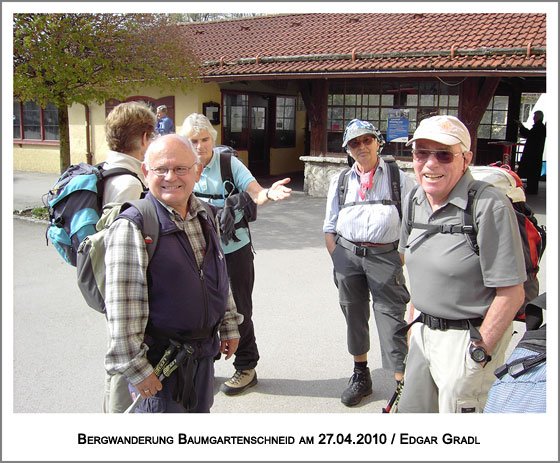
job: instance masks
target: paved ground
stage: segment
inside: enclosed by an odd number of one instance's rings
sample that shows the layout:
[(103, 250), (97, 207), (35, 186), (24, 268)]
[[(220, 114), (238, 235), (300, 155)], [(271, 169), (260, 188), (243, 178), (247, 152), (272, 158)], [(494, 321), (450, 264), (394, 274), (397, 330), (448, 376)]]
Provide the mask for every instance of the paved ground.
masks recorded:
[[(347, 408), (340, 403), (340, 395), (352, 370), (352, 361), (346, 350), (344, 320), (337, 303), (337, 293), (332, 280), (332, 264), (323, 244), (322, 224), (325, 199), (304, 196), (299, 178), (292, 199), (259, 208), (259, 216), (252, 229), (256, 251), (255, 262), (254, 318), (261, 357), (258, 368), (259, 385), (242, 395), (231, 399), (219, 391), (219, 385), (234, 372), (230, 361), (219, 360), (216, 364), (215, 401), (211, 416), (189, 420), (182, 417), (151, 417), (148, 427), (146, 420), (131, 420), (121, 415), (100, 414), (104, 373), (102, 363), (106, 340), (104, 317), (85, 306), (75, 282), (75, 269), (64, 263), (52, 246), (45, 246), (45, 224), (13, 217), (13, 275), (10, 271), (9, 258), (4, 258), (3, 291), (4, 416), (11, 421), (3, 420), (3, 456), (9, 452), (13, 459), (45, 460), (162, 460), (161, 446), (130, 446), (76, 445), (77, 434), (99, 435), (176, 436), (178, 432), (205, 436), (314, 436), (317, 445), (321, 433), (332, 433), (335, 438), (351, 435), (355, 440), (361, 433), (374, 440), (395, 433), (477, 435), (484, 445), (464, 447), (461, 454), (486, 460), (491, 453), (503, 456), (510, 440), (507, 423), (497, 423), (489, 417), (473, 429), (450, 417), (385, 415), (384, 419), (372, 419), (371, 414), (378, 414), (394, 390), (392, 375), (381, 369), (376, 331), (372, 320), (372, 350), (369, 357), (375, 393), (356, 408)], [(175, 444), (164, 446), (165, 459), (192, 460), (385, 460), (403, 459), (452, 460), (457, 458), (457, 447), (445, 445), (433, 449), (429, 446), (270, 445), (241, 447)], [(14, 173), (13, 208), (18, 210), (41, 205), (41, 197), (54, 183), (56, 175)], [(545, 187), (542, 183), (540, 195), (528, 198), (541, 223), (545, 223)], [(541, 417), (523, 417), (527, 425), (534, 418), (546, 442), (557, 442), (554, 424), (544, 426)], [(4, 254), (9, 256), (9, 226), (4, 228)], [(546, 291), (546, 257), (541, 271), (542, 291)], [(522, 324), (515, 324), (520, 333), (511, 341), (513, 347), (523, 330)], [(10, 283), (13, 288), (13, 310), (10, 310)], [(4, 203), (6, 226), (10, 217)]]
[[(258, 368), (259, 384), (251, 392), (232, 399), (218, 391), (218, 385), (233, 373), (231, 362), (221, 361), (216, 363), (216, 392), (213, 412), (379, 412), (392, 392), (393, 382), (391, 375), (379, 368), (380, 360), (377, 348), (373, 348), (370, 361), (375, 388), (374, 394), (359, 407), (349, 410), (338, 400), (352, 369), (352, 360), (346, 352), (344, 319), (337, 304), (337, 294), (332, 279), (331, 261), (324, 247), (321, 229), (324, 211), (324, 199), (309, 197), (296, 190), (289, 200), (259, 208), (259, 218), (252, 228), (256, 253), (255, 259), (256, 279), (254, 294), (254, 318), (261, 359)], [(101, 403), (103, 370), (102, 361), (106, 341), (104, 318), (87, 307), (75, 284), (75, 269), (62, 262), (52, 246), (45, 246), (45, 225), (14, 218), (14, 410), (24, 412), (99, 412)], [(54, 183), (49, 176), (15, 173), (14, 178), (14, 210), (37, 205), (37, 198)], [(38, 395), (24, 385), (38, 377), (46, 393)], [(65, 384), (65, 393), (55, 403), (49, 398), (59, 390), (61, 383)], [(377, 336), (372, 329), (372, 344), (376, 346)]]
[[(381, 370), (377, 336), (372, 320), (372, 348), (370, 359), (375, 393), (358, 407), (349, 409), (341, 404), (339, 398), (352, 369), (352, 360), (346, 352), (344, 320), (337, 303), (337, 293), (332, 280), (332, 264), (323, 244), (322, 224), (325, 199), (308, 197), (301, 190), (301, 182), (296, 182), (296, 190), (289, 200), (259, 208), (259, 217), (252, 227), (255, 249), (256, 280), (254, 294), (254, 318), (261, 359), (258, 368), (259, 384), (249, 392), (233, 399), (218, 391), (218, 385), (234, 371), (230, 363), (223, 360), (216, 363), (216, 391), (213, 412), (309, 412), (378, 413), (392, 393), (394, 384), (391, 374)], [(103, 371), (102, 361), (106, 339), (104, 318), (86, 306), (75, 283), (75, 270), (63, 262), (53, 247), (45, 245), (45, 224), (14, 218), (14, 412), (100, 412)], [(52, 186), (57, 176), (17, 172), (14, 176), (14, 210), (40, 205), (41, 195)], [(543, 196), (530, 198), (542, 224), (545, 220)], [(37, 394), (25, 385), (38, 381), (45, 393)], [(541, 275), (545, 290), (545, 263)], [(50, 399), (54, 393), (58, 396), (57, 402)], [(58, 393), (64, 383), (64, 394)]]

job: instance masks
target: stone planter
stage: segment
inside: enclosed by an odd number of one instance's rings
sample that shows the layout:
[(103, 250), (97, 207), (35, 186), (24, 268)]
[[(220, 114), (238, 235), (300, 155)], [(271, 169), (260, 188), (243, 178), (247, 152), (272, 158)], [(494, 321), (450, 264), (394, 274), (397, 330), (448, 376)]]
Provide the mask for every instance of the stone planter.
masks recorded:
[[(330, 181), (333, 176), (348, 167), (347, 159), (346, 155), (327, 155), (325, 156), (301, 156), (299, 159), (304, 162), (304, 192), (309, 195), (315, 197), (327, 197)], [(397, 161), (400, 168), (408, 174), (414, 176), (412, 162), (404, 161)]]

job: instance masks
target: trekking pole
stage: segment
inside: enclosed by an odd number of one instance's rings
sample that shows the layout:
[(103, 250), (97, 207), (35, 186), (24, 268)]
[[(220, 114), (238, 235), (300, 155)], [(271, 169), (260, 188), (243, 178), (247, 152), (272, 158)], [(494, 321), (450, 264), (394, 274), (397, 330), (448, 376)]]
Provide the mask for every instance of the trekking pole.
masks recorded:
[[(158, 378), (161, 382), (165, 377), (163, 373), (165, 368), (170, 362), (172, 357), (177, 350), (181, 348), (181, 344), (175, 341), (170, 340), (170, 344), (154, 369), (154, 373)], [(139, 393), (136, 398), (132, 404), (126, 409), (124, 413), (132, 413), (136, 408), (142, 400), (142, 397)]]
[(382, 409), (382, 413), (391, 413), (392, 409), (394, 408), (395, 410), (401, 395), (404, 383), (404, 382), (403, 378), (397, 382), (397, 387), (391, 398), (388, 403), (387, 406)]

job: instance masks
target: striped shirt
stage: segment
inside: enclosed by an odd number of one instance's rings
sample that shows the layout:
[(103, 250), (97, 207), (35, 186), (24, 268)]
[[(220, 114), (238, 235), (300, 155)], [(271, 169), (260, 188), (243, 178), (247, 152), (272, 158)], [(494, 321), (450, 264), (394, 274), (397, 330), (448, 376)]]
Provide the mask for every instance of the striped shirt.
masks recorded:
[[(119, 373), (124, 374), (134, 385), (151, 375), (153, 369), (146, 358), (148, 348), (144, 341), (144, 334), (149, 314), (147, 275), (148, 258), (141, 230), (129, 220), (116, 220), (109, 229), (105, 239), (106, 291), (105, 296), (109, 335), (109, 344), (105, 359), (105, 368), (110, 374)], [(200, 214), (206, 218), (206, 210), (192, 194), (185, 220), (171, 208), (162, 203), (179, 229), (184, 230), (193, 250), (197, 264), (201, 268), (206, 244), (200, 221), (196, 218)], [(238, 326), (243, 320), (243, 316), (238, 313), (230, 290), (229, 290), (226, 313), (219, 329), (221, 341), (239, 338)]]
[[(340, 211), (338, 196), (338, 181), (339, 175), (334, 175), (331, 181), (327, 198), (326, 209), (326, 214), (323, 227), (323, 232), (337, 234), (351, 241), (358, 242), (367, 242), (380, 244), (393, 242), (399, 240), (401, 220), (395, 205), (373, 204), (359, 204), (344, 208)], [(368, 190), (363, 201), (359, 197), (360, 180), (354, 169), (350, 169), (345, 204), (353, 202), (365, 202), (373, 200), (391, 199), (391, 193), (389, 167), (381, 157), (373, 177), (372, 188)], [(413, 179), (401, 171), (400, 176), (401, 203), (414, 185)]]

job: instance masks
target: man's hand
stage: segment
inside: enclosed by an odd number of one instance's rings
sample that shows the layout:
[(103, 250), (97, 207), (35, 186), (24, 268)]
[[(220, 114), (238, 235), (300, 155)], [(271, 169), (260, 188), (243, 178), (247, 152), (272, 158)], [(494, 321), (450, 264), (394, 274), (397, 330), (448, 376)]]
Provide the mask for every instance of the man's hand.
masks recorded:
[(139, 390), (141, 396), (145, 399), (153, 396), (162, 389), (162, 384), (155, 374), (153, 372), (148, 377), (139, 383), (134, 386)]
[(226, 355), (225, 360), (229, 359), (237, 350), (239, 343), (239, 338), (235, 338), (233, 339), (221, 341), (221, 345), (220, 350), (221, 353)]

